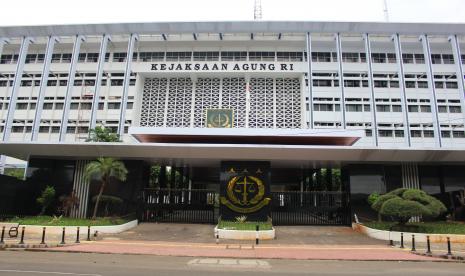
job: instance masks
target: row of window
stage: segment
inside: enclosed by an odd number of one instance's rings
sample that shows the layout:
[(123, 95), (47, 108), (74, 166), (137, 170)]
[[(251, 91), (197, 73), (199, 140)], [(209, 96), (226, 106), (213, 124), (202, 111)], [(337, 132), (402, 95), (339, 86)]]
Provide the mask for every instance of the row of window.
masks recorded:
[[(318, 111), (329, 112), (340, 111), (340, 104), (315, 103), (313, 106), (313, 111)], [(371, 105), (367, 104), (346, 104), (346, 112), (371, 112)], [(376, 112), (402, 112), (402, 105), (396, 105), (376, 104)], [(438, 113), (462, 113), (461, 106), (451, 105), (438, 105)], [(417, 112), (426, 113), (431, 113), (431, 105), (408, 105), (408, 112), (413, 113), (419, 113)]]
[[(86, 134), (90, 131), (88, 126), (68, 126), (66, 130), (67, 135), (68, 134)], [(60, 131), (60, 126), (40, 126), (39, 129), (39, 133), (59, 133)], [(32, 126), (12, 126), (11, 131), (13, 133), (31, 133), (32, 131)], [(118, 126), (104, 126), (109, 129), (113, 132), (117, 132), (118, 128)], [(124, 126), (124, 133), (128, 133), (128, 126)], [(3, 131), (4, 126), (0, 126), (0, 132)]]
[[(404, 130), (379, 129), (378, 130), (378, 136), (381, 137), (395, 137), (399, 138), (404, 137)], [(433, 138), (435, 137), (434, 132), (433, 130), (410, 130), (411, 137), (414, 138)], [(444, 138), (465, 138), (465, 133), (464, 131), (456, 130), (441, 130), (441, 137)], [(367, 130), (365, 135), (369, 137), (373, 135), (371, 130)]]
[[(313, 87), (339, 87), (339, 79), (312, 79)], [(399, 80), (378, 80), (374, 79), (373, 82), (373, 87), (378, 88), (399, 88)], [(440, 89), (458, 89), (458, 85), (457, 81), (434, 81), (435, 88)], [(410, 89), (424, 89), (428, 88), (428, 81), (405, 81), (405, 88)], [(361, 87), (368, 87), (368, 80), (350, 80), (344, 79), (344, 87), (350, 87), (354, 88)]]
[[(70, 110), (91, 110), (92, 106), (92, 102), (82, 103), (70, 102)], [(98, 106), (98, 110), (105, 110), (105, 105), (108, 110), (119, 110), (121, 106), (121, 102), (112, 102), (104, 103), (100, 102)], [(43, 110), (62, 110), (64, 106), (63, 102), (50, 103), (46, 102), (43, 105)], [(16, 103), (16, 110), (34, 110), (36, 107), (36, 103)], [(128, 102), (126, 107), (128, 110), (133, 109), (133, 102)], [(3, 107), (7, 109), (9, 104), (0, 102), (0, 111)]]
[[(198, 52), (182, 51), (177, 52), (137, 52), (133, 53), (133, 61), (145, 62), (166, 61), (220, 61), (238, 61), (293, 61), (297, 62), (306, 60), (306, 53), (302, 52), (247, 51), (202, 51)], [(338, 60), (336, 52), (312, 52), (312, 62), (337, 62)], [(354, 63), (366, 62), (366, 54), (357, 52), (342, 52), (342, 58), (343, 62)], [(395, 63), (397, 62), (395, 53), (372, 53), (372, 63)], [(402, 57), (403, 62), (407, 64), (425, 64), (425, 59), (423, 54), (405, 53)], [(452, 54), (431, 54), (431, 60), (433, 64), (454, 64), (454, 58)], [(56, 53), (52, 55), (52, 63), (70, 63), (72, 59), (72, 53)], [(125, 62), (127, 57), (127, 52), (114, 52), (112, 57), (110, 53), (106, 53), (105, 57), (105, 61), (120, 62)], [(98, 62), (99, 53), (80, 53), (78, 57), (78, 62), (89, 62), (93, 63)], [(18, 62), (18, 54), (5, 54), (0, 57), (0, 64), (11, 64)], [(26, 63), (43, 63), (45, 56), (44, 54), (26, 54)], [(462, 55), (462, 64), (465, 64), (465, 55)]]
[[(112, 79), (108, 80), (103, 78), (101, 81), (101, 86), (107, 86), (108, 84), (111, 86), (123, 86), (124, 80), (122, 79)], [(79, 79), (74, 81), (74, 86), (95, 86), (96, 80), (94, 79)], [(47, 86), (51, 87), (56, 86), (67, 86), (69, 80), (65, 79), (59, 80), (47, 80)], [(20, 86), (25, 87), (29, 87), (33, 86), (36, 87), (40, 86), (40, 80), (22, 80)], [(13, 80), (0, 80), (0, 87), (9, 87), (13, 86)], [(135, 86), (136, 82), (136, 79), (130, 79), (129, 84), (131, 86)]]

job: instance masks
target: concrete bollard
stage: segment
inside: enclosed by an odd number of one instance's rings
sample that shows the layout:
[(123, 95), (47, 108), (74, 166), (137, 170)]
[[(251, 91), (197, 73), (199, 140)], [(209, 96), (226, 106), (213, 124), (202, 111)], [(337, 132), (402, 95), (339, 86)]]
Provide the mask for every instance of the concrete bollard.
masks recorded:
[(415, 244), (415, 235), (412, 234), (412, 246), (411, 251), (414, 252), (416, 251)]
[(430, 254), (432, 254), (431, 250), (430, 241), (430, 237), (428, 234), (427, 239), (427, 249), (426, 254), (432, 255)]
[(447, 245), (448, 251), (447, 255), (450, 256), (452, 255), (451, 248), (451, 244), (450, 239), (451, 238), (447, 237)]
[(400, 248), (404, 248), (404, 244), (403, 233), (401, 233), (401, 241)]
[(88, 225), (87, 234), (87, 241), (91, 241), (90, 234), (91, 227), (89, 226)]
[(255, 244), (258, 245), (259, 243), (259, 225), (256, 225), (256, 240)]

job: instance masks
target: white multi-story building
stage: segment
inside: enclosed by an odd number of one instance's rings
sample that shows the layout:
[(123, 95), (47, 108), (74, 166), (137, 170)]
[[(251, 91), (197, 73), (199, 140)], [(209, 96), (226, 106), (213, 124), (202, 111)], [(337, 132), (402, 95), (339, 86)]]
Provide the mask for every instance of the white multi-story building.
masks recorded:
[[(193, 22), (189, 23), (163, 23), (9, 27), (0, 27), (0, 123), (2, 138), (0, 153), (28, 160), (38, 157), (77, 159), (87, 159), (103, 155), (158, 162), (167, 165), (188, 168), (195, 175), (195, 167), (217, 167), (221, 160), (270, 160), (272, 168), (299, 168), (306, 172), (298, 185), (305, 186), (320, 167), (370, 166), (383, 163), (380, 192), (388, 189), (385, 165), (399, 165), (400, 187), (429, 187), (426, 180), (422, 186), (421, 166), (461, 165), (465, 156), (465, 88), (464, 84), (465, 44), (465, 24), (436, 24), (308, 22)], [(100, 124), (120, 134), (123, 142), (114, 144), (85, 143), (89, 130)], [(231, 112), (232, 129), (209, 128), (207, 110)], [(348, 173), (352, 187), (373, 180)], [(444, 193), (448, 188), (443, 183), (430, 191)], [(363, 175), (371, 174), (373, 170), (365, 168)], [(216, 126), (223, 124), (220, 113)]]

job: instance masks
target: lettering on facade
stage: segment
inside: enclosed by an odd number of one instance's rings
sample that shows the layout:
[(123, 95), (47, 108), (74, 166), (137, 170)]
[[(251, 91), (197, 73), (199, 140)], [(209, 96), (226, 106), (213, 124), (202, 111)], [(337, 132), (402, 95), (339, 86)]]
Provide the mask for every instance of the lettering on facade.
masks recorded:
[(294, 71), (294, 63), (151, 63), (151, 71)]

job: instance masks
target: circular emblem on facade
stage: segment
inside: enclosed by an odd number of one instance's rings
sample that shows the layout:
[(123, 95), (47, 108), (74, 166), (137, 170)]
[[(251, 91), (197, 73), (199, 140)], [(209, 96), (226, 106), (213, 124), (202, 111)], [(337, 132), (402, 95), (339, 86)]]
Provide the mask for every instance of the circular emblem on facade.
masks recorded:
[(230, 209), (236, 212), (241, 213), (252, 213), (258, 211), (270, 202), (270, 198), (265, 198), (265, 186), (260, 178), (248, 175), (241, 176), (236, 176), (231, 178), (228, 183), (226, 189), (226, 197), (221, 197), (221, 203), (225, 205)]

